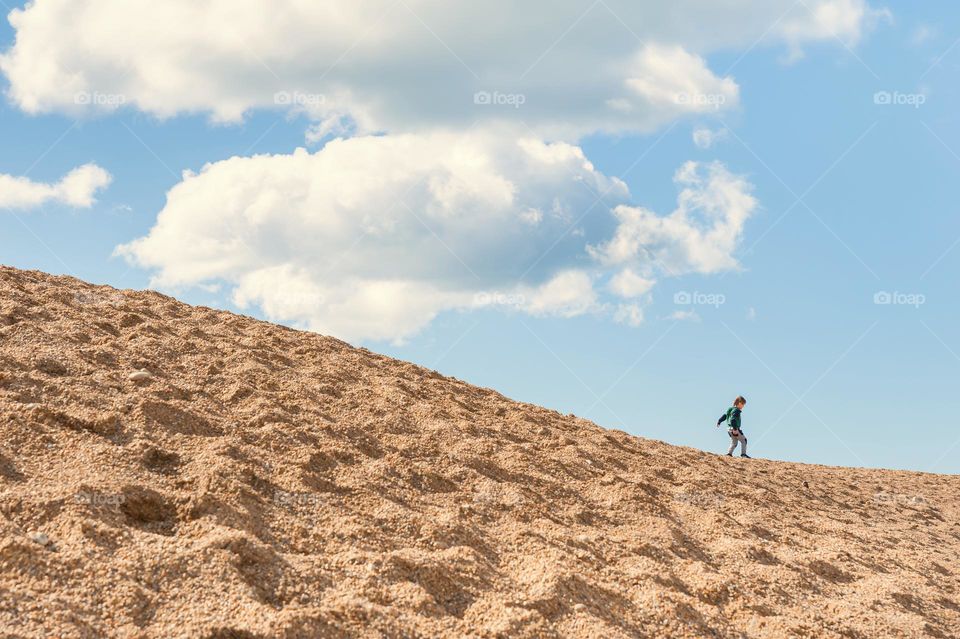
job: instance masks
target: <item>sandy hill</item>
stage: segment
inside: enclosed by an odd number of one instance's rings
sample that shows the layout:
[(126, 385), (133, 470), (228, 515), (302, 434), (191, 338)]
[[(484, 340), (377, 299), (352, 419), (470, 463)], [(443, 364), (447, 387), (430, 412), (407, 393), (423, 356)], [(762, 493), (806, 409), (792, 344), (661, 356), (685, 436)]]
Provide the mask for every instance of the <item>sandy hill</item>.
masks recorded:
[(5, 636), (117, 637), (960, 637), (960, 477), (815, 466), (721, 457), (608, 430), (331, 339), (181, 302), (152, 292), (117, 291), (67, 278), (5, 268), (0, 270), (0, 590), (0, 634)]

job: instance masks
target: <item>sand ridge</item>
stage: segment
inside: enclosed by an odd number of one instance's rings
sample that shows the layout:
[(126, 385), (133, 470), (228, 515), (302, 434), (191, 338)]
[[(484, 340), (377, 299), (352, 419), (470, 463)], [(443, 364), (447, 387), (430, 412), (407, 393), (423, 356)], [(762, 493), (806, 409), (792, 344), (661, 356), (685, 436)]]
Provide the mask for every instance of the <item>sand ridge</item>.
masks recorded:
[(126, 637), (960, 637), (960, 477), (904, 472), (837, 468), (722, 457), (609, 430), (332, 339), (206, 308), (192, 307), (160, 294), (93, 286), (71, 278), (0, 267), (0, 633), (7, 637)]

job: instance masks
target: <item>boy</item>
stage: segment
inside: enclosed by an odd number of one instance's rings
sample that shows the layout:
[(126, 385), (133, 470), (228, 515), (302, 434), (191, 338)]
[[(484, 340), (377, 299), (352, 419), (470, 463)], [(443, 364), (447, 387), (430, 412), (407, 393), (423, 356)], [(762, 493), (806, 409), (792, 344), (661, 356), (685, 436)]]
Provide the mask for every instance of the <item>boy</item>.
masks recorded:
[(744, 435), (741, 428), (741, 413), (746, 403), (744, 396), (738, 396), (734, 401), (733, 407), (729, 408), (719, 419), (717, 423), (718, 428), (724, 421), (728, 421), (729, 427), (728, 433), (731, 438), (731, 443), (727, 455), (732, 457), (738, 442), (741, 444), (741, 457), (746, 458), (750, 458), (746, 451), (747, 447), (747, 439)]

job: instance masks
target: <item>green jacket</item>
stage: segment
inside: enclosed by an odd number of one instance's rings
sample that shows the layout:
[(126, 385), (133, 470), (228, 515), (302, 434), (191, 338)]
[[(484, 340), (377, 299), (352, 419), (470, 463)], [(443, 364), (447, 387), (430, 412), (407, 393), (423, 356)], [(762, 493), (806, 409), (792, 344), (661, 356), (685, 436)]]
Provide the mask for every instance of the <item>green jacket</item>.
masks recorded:
[(741, 409), (736, 407), (731, 407), (721, 416), (717, 423), (718, 426), (725, 421), (729, 420), (728, 423), (730, 428), (739, 431), (741, 430)]

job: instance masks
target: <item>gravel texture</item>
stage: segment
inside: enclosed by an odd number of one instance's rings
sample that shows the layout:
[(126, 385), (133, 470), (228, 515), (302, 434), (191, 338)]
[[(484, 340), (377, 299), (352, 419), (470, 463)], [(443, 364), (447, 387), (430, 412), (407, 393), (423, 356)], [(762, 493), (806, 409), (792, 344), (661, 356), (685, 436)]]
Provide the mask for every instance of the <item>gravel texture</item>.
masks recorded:
[(666, 637), (847, 638), (960, 636), (960, 477), (832, 467), (722, 457), (609, 430), (332, 339), (174, 300), (152, 292), (120, 291), (41, 273), (0, 268), (0, 635), (6, 637)]

